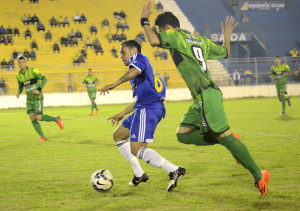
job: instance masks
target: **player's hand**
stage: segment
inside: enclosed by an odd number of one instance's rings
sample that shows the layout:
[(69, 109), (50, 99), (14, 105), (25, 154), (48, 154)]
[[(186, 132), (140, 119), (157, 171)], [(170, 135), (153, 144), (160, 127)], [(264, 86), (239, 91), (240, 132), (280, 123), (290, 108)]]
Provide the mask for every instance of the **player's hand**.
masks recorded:
[(16, 96), (18, 99), (20, 95), (20, 93), (17, 93)]
[(141, 18), (149, 18), (152, 12), (151, 9), (151, 1), (148, 1), (148, 2), (144, 4), (143, 9), (141, 14)]
[(125, 115), (121, 114), (123, 113), (118, 113), (120, 114), (117, 114), (107, 119), (107, 121), (111, 120), (112, 124), (112, 126), (117, 126), (119, 122), (123, 119)]
[(229, 37), (229, 39), (233, 31), (238, 24), (238, 22), (235, 22), (235, 18), (232, 16), (230, 16), (230, 19), (227, 15), (226, 20), (224, 25), (223, 21), (221, 24), (222, 28), (222, 30), (224, 37)]
[(33, 93), (33, 95), (37, 95), (36, 96), (40, 94), (40, 91), (38, 90), (34, 90)]
[(273, 75), (271, 75), (271, 79), (274, 80), (275, 78), (275, 76)]
[(99, 90), (101, 96), (103, 94), (105, 96), (106, 91), (109, 95), (109, 91), (107, 90), (110, 90), (114, 88), (115, 87), (111, 84), (108, 85), (104, 86), (104, 87), (99, 89), (98, 92)]

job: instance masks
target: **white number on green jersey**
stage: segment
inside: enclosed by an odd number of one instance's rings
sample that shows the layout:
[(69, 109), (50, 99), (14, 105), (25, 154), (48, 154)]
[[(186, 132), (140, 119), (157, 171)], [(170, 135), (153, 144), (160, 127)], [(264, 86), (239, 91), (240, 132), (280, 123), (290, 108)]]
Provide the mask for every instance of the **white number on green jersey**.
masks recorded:
[(195, 57), (199, 62), (202, 67), (204, 73), (206, 73), (206, 64), (203, 57), (203, 52), (201, 48), (197, 46), (191, 46), (192, 51)]

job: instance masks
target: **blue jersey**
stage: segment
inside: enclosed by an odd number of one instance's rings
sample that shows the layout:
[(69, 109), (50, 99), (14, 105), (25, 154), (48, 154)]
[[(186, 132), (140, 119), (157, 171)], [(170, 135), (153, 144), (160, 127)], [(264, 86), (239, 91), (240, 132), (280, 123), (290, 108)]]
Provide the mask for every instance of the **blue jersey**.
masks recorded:
[(165, 108), (163, 103), (165, 99), (166, 87), (162, 81), (160, 77), (155, 71), (150, 64), (148, 60), (148, 57), (140, 53), (136, 53), (130, 58), (129, 63), (129, 68), (134, 67), (140, 71), (140, 75), (130, 80), (133, 92), (133, 96), (136, 102), (135, 104), (135, 108)]

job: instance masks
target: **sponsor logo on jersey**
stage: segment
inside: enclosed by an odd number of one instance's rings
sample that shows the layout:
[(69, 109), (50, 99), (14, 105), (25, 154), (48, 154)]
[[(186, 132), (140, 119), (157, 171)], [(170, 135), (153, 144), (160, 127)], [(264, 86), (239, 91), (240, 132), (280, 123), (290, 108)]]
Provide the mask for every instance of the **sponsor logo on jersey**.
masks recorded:
[(25, 87), (26, 86), (30, 85), (30, 81), (25, 81), (27, 82), (24, 82)]
[(35, 90), (35, 86), (32, 87), (27, 89), (26, 88), (26, 92), (28, 92), (34, 90)]
[(134, 134), (130, 137), (132, 138), (136, 138), (136, 135)]

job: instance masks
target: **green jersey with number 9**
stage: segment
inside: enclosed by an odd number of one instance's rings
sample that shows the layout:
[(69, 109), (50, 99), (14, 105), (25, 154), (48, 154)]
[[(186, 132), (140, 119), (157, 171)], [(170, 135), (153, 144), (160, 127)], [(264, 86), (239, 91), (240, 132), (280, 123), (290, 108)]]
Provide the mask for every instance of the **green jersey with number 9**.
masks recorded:
[(208, 38), (197, 35), (192, 35), (189, 31), (182, 29), (174, 31), (175, 30), (169, 30), (159, 33), (160, 45), (159, 47), (169, 49), (171, 55), (175, 64), (181, 75), (187, 84), (194, 98), (197, 99), (197, 96), (201, 93), (203, 89), (207, 89), (209, 87), (213, 87), (218, 88), (213, 82), (211, 76), (207, 67), (207, 60), (215, 60), (227, 58), (227, 51), (226, 47), (217, 45), (211, 42)]

